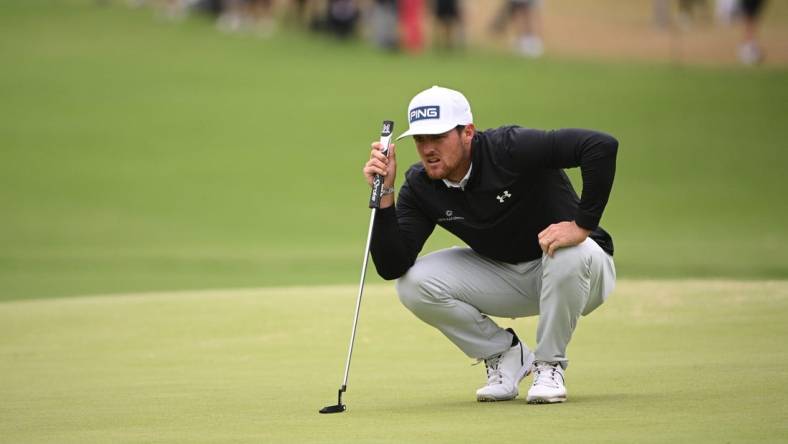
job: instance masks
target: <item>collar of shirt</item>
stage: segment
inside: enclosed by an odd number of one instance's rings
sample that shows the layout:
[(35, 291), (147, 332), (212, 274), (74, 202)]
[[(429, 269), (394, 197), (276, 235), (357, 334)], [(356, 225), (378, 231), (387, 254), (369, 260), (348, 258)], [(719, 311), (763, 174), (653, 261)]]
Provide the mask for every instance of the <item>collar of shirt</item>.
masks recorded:
[(472, 167), (471, 163), (467, 172), (463, 178), (458, 182), (454, 182), (447, 179), (442, 179), (446, 186), (450, 188), (457, 188), (464, 189), (469, 179), (471, 173)]

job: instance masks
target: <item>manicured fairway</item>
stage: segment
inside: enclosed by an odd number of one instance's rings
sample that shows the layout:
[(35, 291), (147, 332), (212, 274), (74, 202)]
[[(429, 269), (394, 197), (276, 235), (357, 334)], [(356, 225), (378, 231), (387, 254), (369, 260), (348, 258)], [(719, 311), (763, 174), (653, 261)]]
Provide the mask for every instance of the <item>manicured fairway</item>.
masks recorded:
[[(560, 406), (531, 406), (522, 401), (476, 404), (473, 393), (483, 380), (483, 366), (475, 366), (440, 335), (419, 322), (400, 305), (390, 286), (371, 285), (364, 300), (347, 401), (350, 410), (340, 415), (319, 415), (316, 410), (333, 402), (341, 380), (355, 297), (354, 286), (159, 293), (9, 302), (0, 305), (0, 442), (381, 442), (577, 442), (784, 442), (788, 437), (788, 355), (784, 342), (788, 334), (788, 284), (779, 282), (693, 281), (630, 281), (622, 281), (610, 302), (581, 322), (570, 351), (573, 361), (567, 374), (570, 402)], [(533, 343), (533, 320), (501, 320), (501, 324), (514, 326), (525, 340)]]
[[(730, 277), (752, 279), (788, 278), (788, 207), (785, 203), (783, 170), (787, 163), (788, 77), (784, 68), (750, 69), (571, 61), (548, 57), (538, 61), (472, 51), (460, 54), (426, 54), (422, 57), (382, 54), (360, 44), (344, 44), (285, 31), (269, 40), (219, 33), (208, 20), (192, 19), (178, 23), (157, 20), (149, 8), (130, 9), (120, 0), (102, 8), (90, 0), (39, 1), (11, 0), (0, 2), (0, 268), (0, 300), (140, 291), (349, 283), (355, 282), (366, 230), (368, 190), (359, 172), (382, 119), (396, 119), (399, 130), (405, 127), (405, 106), (413, 93), (437, 83), (463, 90), (472, 102), (480, 129), (513, 123), (538, 128), (583, 127), (607, 131), (621, 140), (616, 181), (602, 224), (615, 236), (618, 273), (625, 277)], [(399, 144), (400, 176), (416, 156), (411, 140)], [(427, 249), (459, 243), (439, 230)]]

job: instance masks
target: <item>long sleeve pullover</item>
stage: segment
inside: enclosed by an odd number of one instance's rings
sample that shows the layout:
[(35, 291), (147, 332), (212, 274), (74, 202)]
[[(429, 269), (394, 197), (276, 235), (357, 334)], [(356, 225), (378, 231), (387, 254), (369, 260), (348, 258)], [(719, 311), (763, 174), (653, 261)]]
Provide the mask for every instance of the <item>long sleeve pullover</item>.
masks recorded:
[[(538, 233), (551, 224), (563, 221), (574, 221), (581, 227), (592, 230), (591, 237), (609, 254), (613, 254), (612, 238), (598, 225), (612, 189), (618, 143), (615, 138), (600, 132), (577, 129), (546, 131), (508, 126), (477, 132), (472, 142), (472, 170), (464, 189), (446, 187), (443, 181), (430, 179), (419, 162), (407, 171), (395, 206), (377, 211), (371, 247), (371, 253), (378, 273), (385, 279), (395, 279), (405, 274), (415, 261), (425, 242), (437, 224), (455, 235), (479, 254), (508, 263), (519, 263), (539, 258), (542, 254), (538, 241)], [(583, 184), (582, 197), (578, 197), (563, 169), (580, 166)]]

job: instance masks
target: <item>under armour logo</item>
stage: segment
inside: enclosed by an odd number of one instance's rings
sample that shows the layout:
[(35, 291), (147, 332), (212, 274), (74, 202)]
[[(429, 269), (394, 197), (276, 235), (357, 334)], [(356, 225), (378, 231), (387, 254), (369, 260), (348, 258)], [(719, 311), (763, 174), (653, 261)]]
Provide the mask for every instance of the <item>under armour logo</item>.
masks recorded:
[(505, 190), (502, 195), (497, 195), (496, 197), (500, 203), (503, 203), (505, 199), (510, 197), (512, 196), (509, 192), (508, 190)]

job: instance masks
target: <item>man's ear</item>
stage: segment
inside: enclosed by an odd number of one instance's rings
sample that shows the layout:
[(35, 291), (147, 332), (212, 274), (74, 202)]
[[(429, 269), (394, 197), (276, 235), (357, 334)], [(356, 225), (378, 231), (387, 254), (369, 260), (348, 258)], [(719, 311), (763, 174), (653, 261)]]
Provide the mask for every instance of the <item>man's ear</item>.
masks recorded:
[(466, 125), (463, 130), (463, 136), (464, 142), (469, 143), (470, 143), (473, 138), (475, 134), (475, 127), (472, 123), (467, 125)]

